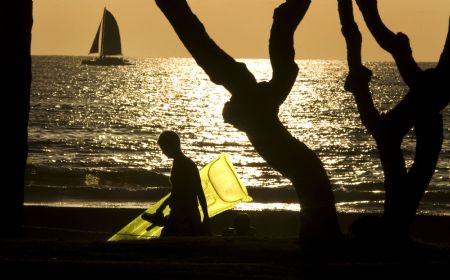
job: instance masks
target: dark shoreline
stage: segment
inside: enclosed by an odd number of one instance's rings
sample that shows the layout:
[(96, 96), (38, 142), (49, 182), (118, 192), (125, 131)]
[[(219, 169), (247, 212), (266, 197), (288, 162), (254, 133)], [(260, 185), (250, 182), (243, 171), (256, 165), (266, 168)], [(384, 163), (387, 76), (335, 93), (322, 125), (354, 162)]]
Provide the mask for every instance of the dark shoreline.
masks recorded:
[[(328, 244), (306, 248), (297, 242), (298, 221), (297, 212), (279, 211), (247, 212), (258, 233), (255, 237), (224, 237), (217, 235), (225, 227), (230, 225), (237, 211), (227, 211), (213, 218), (212, 222), (214, 237), (161, 238), (143, 241), (105, 242), (107, 238), (143, 211), (143, 209), (97, 208), (84, 208), (25, 206), (25, 239), (17, 241), (0, 241), (0, 267), (4, 275), (26, 276), (33, 275), (67, 277), (81, 276), (122, 277), (128, 278), (139, 275), (154, 279), (292, 279), (390, 279), (394, 277), (401, 279), (428, 279), (437, 278), (447, 274), (450, 263), (450, 217), (419, 216), (413, 228), (414, 237), (423, 240), (407, 247), (397, 246), (361, 246), (355, 243), (343, 243), (336, 246)], [(339, 213), (339, 219), (343, 230), (361, 214)]]
[[(116, 208), (89, 208), (67, 207), (25, 206), (24, 213), (24, 232), (26, 240), (71, 240), (104, 241), (144, 211), (146, 209)], [(251, 223), (256, 229), (256, 237), (296, 237), (298, 232), (298, 213), (291, 211), (246, 211), (250, 217)], [(412, 229), (412, 234), (415, 239), (426, 242), (450, 244), (450, 216), (440, 216), (418, 215)], [(212, 218), (211, 222), (213, 235), (220, 235), (223, 229), (232, 225), (235, 215), (241, 211), (229, 210)], [(350, 224), (358, 217), (362, 215), (358, 213), (337, 213), (342, 230), (346, 232)]]

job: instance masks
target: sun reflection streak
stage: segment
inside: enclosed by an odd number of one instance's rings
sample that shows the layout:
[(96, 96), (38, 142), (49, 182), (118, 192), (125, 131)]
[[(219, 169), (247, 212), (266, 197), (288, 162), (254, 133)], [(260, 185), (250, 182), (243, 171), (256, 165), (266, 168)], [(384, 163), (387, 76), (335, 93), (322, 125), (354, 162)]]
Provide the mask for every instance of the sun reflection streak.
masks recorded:
[(249, 203), (241, 203), (236, 206), (235, 209), (241, 211), (262, 211), (266, 210), (279, 211), (283, 210), (284, 211), (296, 211), (296, 212), (300, 211), (300, 206), (299, 204), (291, 203), (259, 203), (251, 202)]

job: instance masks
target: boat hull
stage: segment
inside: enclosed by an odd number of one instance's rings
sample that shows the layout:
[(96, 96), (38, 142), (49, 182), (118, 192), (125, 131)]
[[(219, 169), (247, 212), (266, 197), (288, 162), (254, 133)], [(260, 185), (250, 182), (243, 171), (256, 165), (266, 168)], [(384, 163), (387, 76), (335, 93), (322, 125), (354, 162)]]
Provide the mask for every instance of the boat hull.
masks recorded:
[(82, 60), (82, 64), (86, 65), (99, 66), (104, 66), (123, 65), (131, 65), (131, 63), (127, 60), (122, 58), (112, 57), (102, 57), (104, 58), (99, 58), (92, 60)]

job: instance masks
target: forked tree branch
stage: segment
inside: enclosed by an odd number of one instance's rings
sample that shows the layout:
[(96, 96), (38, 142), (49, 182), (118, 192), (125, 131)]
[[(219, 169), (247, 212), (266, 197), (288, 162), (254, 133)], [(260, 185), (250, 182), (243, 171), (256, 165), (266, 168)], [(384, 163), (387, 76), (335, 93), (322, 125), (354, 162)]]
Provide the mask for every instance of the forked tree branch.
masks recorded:
[(392, 55), (396, 63), (402, 77), (406, 84), (410, 87), (414, 86), (415, 82), (422, 71), (413, 58), (411, 47), (407, 35), (400, 33), (395, 34), (384, 25), (378, 11), (377, 0), (356, 0), (357, 3), (367, 25), (372, 35), (381, 47)]
[[(441, 99), (443, 85), (448, 85), (437, 72), (432, 69), (422, 72), (414, 62), (406, 35), (393, 33), (383, 24), (377, 10), (376, 0), (356, 0), (363, 14), (365, 20), (371, 32), (381, 47), (393, 55), (402, 76), (411, 89), (409, 93), (391, 110), (381, 116), (371, 112), (375, 111), (369, 90), (368, 84), (371, 80), (366, 78), (368, 69), (361, 64), (361, 35), (355, 22), (353, 16), (351, 0), (338, 0), (339, 13), (342, 27), (342, 32), (346, 40), (348, 65), (350, 70), (345, 85), (346, 90), (351, 91), (354, 95), (362, 121), (376, 141), (385, 177), (384, 187), (386, 191), (385, 210), (385, 219), (393, 234), (405, 235), (412, 223), (421, 198), (431, 179), (438, 160), (443, 138), (442, 131), (442, 117), (437, 106), (429, 105), (434, 102), (444, 104)], [(405, 135), (414, 125), (416, 134), (416, 154), (411, 168), (407, 171), (400, 145)], [(438, 67), (447, 68), (448, 58), (448, 39)], [(431, 90), (431, 94), (426, 93)]]

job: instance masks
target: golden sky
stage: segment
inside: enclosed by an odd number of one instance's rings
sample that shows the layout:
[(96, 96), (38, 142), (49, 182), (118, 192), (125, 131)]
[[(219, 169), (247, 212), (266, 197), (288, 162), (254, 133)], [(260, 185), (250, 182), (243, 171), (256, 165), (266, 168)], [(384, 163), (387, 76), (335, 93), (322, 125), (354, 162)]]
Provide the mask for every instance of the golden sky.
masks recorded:
[[(125, 56), (172, 57), (190, 57), (189, 53), (185, 50), (167, 21), (152, 0), (34, 0), (34, 22), (32, 34), (32, 55), (87, 55), (101, 19), (104, 5), (108, 8), (117, 19), (122, 38), (122, 49)], [(284, 1), (278, 0), (189, 0), (191, 7), (205, 25), (208, 32), (223, 49), (236, 58), (268, 58), (268, 37), (271, 25), (273, 9)], [(378, 0), (381, 17), (390, 29), (396, 32), (404, 32), (409, 36), (416, 61), (437, 61), (442, 50), (446, 37), (450, 12), (450, 0)], [(346, 53), (344, 41), (341, 35), (336, 0), (312, 0), (310, 8), (295, 35), (296, 59), (345, 59)], [(390, 56), (379, 48), (368, 32), (357, 7), (354, 5), (356, 18), (363, 35), (363, 60), (378, 61), (391, 60)]]

